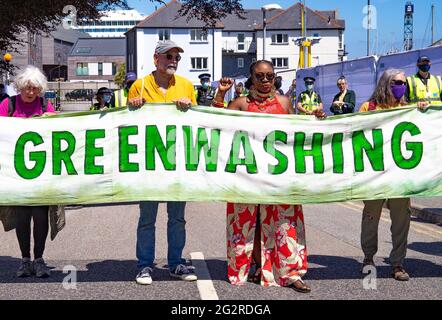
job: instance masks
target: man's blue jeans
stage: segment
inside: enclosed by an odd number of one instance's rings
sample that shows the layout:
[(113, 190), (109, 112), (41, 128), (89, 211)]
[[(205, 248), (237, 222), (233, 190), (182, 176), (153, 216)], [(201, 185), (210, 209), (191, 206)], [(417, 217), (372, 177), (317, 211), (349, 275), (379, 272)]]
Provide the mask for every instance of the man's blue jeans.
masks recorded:
[[(155, 257), (155, 226), (157, 215), (159, 202), (155, 201), (144, 201), (140, 203), (140, 214), (137, 232), (137, 238), (136, 253), (139, 268), (149, 267), (153, 268)], [(182, 254), (185, 244), (186, 236), (184, 215), (186, 202), (167, 202), (168, 221), (167, 226), (168, 253), (167, 257), (169, 270), (171, 271), (178, 265), (186, 262), (182, 258)]]

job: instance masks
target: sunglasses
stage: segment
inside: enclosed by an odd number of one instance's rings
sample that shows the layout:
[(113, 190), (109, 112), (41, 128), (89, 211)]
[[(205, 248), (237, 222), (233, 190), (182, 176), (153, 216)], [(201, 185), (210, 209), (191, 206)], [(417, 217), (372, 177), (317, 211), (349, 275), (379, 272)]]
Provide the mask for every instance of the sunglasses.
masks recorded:
[(181, 56), (179, 55), (173, 56), (175, 55), (169, 54), (163, 54), (161, 55), (165, 55), (168, 61), (169, 60), (176, 60), (178, 63), (181, 59)]
[(393, 85), (406, 85), (406, 82), (405, 82), (401, 80), (394, 80), (390, 83)]
[(271, 81), (275, 79), (275, 73), (256, 73), (255, 75), (256, 79), (262, 82), (265, 78), (269, 81)]

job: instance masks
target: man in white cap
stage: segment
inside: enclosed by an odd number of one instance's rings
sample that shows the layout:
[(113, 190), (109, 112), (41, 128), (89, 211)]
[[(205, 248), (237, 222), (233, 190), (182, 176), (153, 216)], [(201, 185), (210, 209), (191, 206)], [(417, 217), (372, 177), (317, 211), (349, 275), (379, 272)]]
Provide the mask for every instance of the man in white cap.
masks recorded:
[[(174, 102), (178, 108), (183, 110), (196, 104), (193, 84), (188, 80), (175, 74), (181, 58), (180, 54), (185, 51), (171, 40), (157, 42), (154, 55), (156, 70), (142, 79), (137, 79), (130, 89), (128, 100), (130, 106), (139, 107), (147, 103), (169, 103)], [(167, 201), (168, 221), (167, 229), (168, 249), (168, 267), (171, 276), (187, 281), (198, 280), (192, 268), (186, 265), (182, 257), (186, 236), (184, 215), (186, 202)], [(136, 277), (136, 283), (146, 285), (153, 283), (151, 275), (153, 270), (155, 257), (155, 225), (159, 201), (141, 201), (140, 206), (140, 214), (137, 232), (136, 254), (140, 271)]]

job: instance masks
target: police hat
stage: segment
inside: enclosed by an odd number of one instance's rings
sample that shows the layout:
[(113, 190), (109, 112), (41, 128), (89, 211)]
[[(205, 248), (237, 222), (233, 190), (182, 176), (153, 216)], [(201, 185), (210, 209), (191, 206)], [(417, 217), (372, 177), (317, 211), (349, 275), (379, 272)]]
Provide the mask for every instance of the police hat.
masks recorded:
[(305, 77), (304, 80), (305, 83), (311, 83), (313, 84), (315, 82), (315, 78), (311, 77)]
[(113, 92), (114, 91), (106, 87), (102, 87), (98, 89), (97, 94), (97, 95), (102, 94), (112, 94)]
[(204, 73), (200, 75), (197, 77), (201, 80), (210, 80), (211, 76), (209, 73)]
[(417, 61), (418, 64), (426, 62), (430, 62), (430, 58), (427, 56), (420, 56)]

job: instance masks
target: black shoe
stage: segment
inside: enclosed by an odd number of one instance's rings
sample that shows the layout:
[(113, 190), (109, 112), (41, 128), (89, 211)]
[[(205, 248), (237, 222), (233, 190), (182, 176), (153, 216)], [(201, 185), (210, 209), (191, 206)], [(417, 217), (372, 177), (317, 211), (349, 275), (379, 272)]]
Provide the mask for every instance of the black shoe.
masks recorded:
[(301, 280), (297, 280), (288, 287), (298, 292), (303, 293), (309, 293), (311, 292), (311, 288), (303, 281)]

